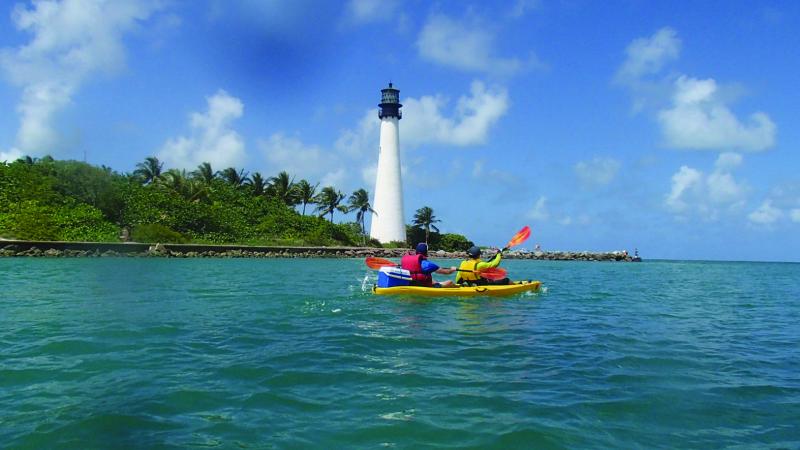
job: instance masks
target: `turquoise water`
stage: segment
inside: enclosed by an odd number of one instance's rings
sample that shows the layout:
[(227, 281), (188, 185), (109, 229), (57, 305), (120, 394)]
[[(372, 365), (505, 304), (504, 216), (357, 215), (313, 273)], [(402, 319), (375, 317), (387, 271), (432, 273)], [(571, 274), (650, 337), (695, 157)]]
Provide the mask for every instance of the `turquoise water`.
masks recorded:
[(361, 289), (375, 278), (358, 260), (158, 259), (0, 259), (0, 446), (19, 448), (375, 448), (800, 448), (800, 264), (671, 262), (617, 263), (509, 261), (503, 263), (513, 277), (542, 279), (547, 292), (503, 299), (441, 300), (375, 297)]

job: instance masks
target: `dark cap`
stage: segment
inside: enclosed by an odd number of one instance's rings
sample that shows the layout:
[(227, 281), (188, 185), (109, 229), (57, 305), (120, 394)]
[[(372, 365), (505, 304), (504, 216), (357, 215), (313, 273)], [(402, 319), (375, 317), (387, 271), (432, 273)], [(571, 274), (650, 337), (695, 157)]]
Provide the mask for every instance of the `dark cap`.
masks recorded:
[(467, 250), (467, 254), (472, 257), (475, 258), (479, 257), (481, 254), (481, 252), (480, 248), (476, 246), (472, 246)]
[(418, 243), (416, 247), (416, 253), (419, 254), (427, 255), (428, 251), (428, 245), (425, 243)]

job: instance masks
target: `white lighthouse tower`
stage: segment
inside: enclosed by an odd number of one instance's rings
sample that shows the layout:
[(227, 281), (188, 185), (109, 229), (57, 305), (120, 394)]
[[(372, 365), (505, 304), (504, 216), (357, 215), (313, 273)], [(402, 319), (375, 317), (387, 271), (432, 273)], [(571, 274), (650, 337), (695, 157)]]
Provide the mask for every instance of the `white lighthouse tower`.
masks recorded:
[(379, 106), (379, 118), (381, 119), (379, 156), (373, 206), (375, 212), (372, 216), (370, 237), (384, 243), (395, 241), (405, 242), (406, 238), (405, 222), (403, 216), (403, 198), (400, 163), (399, 146), (399, 121), (403, 115), (400, 110), (402, 106), (399, 102), (399, 90), (393, 87), (390, 81), (389, 87), (381, 90), (382, 96)]

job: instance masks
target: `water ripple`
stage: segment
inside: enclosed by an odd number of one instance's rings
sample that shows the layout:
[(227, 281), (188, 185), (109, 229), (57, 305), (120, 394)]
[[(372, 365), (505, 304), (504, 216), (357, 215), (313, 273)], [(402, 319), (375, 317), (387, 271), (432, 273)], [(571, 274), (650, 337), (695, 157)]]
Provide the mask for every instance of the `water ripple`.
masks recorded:
[(112, 258), (75, 260), (0, 259), (0, 442), (19, 448), (197, 447), (272, 447), (645, 448), (800, 447), (800, 327), (800, 264), (654, 262), (635, 264), (505, 261), (504, 265), (514, 277), (543, 279), (546, 292), (503, 299), (449, 300), (373, 297), (368, 290), (375, 277), (357, 260), (181, 260)]

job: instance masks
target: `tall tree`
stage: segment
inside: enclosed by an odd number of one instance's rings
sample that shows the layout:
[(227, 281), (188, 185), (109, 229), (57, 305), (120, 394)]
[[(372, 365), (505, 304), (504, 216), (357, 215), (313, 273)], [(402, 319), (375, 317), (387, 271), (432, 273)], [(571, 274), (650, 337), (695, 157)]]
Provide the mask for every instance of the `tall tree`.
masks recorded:
[(247, 183), (250, 187), (253, 195), (256, 196), (260, 196), (264, 194), (267, 185), (266, 181), (263, 177), (259, 172), (254, 172), (251, 176)]
[(185, 170), (171, 169), (162, 174), (159, 184), (168, 188), (176, 192), (188, 201), (197, 202), (208, 197), (207, 186), (204, 182), (197, 178), (188, 177)]
[(297, 193), (293, 179), (286, 171), (281, 171), (278, 175), (269, 179), (269, 184), (267, 189), (267, 193), (281, 201), (288, 206), (292, 206), (298, 203), (297, 198)]
[(297, 201), (303, 204), (302, 214), (305, 215), (306, 205), (310, 203), (314, 203), (314, 199), (317, 187), (318, 187), (319, 183), (312, 186), (307, 180), (303, 179), (296, 184)]
[(413, 224), (424, 229), (425, 231), (425, 242), (428, 243), (431, 227), (434, 231), (439, 232), (439, 228), (432, 224), (442, 222), (434, 216), (432, 208), (425, 206), (416, 210), (413, 220)]
[(364, 221), (366, 213), (369, 212), (375, 213), (369, 201), (369, 194), (365, 189), (361, 188), (352, 193), (348, 200), (349, 204), (349, 209), (352, 211), (357, 211), (356, 216), (356, 220), (360, 225), (362, 234), (366, 235)]
[(192, 177), (198, 179), (205, 184), (208, 185), (213, 181), (217, 174), (213, 170), (209, 162), (204, 162), (197, 166), (196, 170), (192, 172)]
[(151, 156), (146, 158), (144, 162), (138, 163), (134, 171), (134, 175), (138, 177), (142, 182), (142, 184), (149, 184), (158, 180), (162, 176), (163, 163), (159, 161), (156, 157)]
[(331, 186), (328, 186), (323, 188), (318, 196), (316, 197), (315, 202), (318, 205), (316, 211), (320, 213), (320, 217), (324, 217), (325, 215), (330, 214), (330, 221), (333, 222), (333, 215), (335, 210), (346, 212), (346, 207), (341, 207), (340, 204), (345, 197), (345, 195)]
[(229, 167), (220, 172), (220, 177), (233, 187), (238, 188), (242, 186), (247, 182), (248, 178), (247, 174), (243, 169), (237, 172), (237, 170), (233, 167)]

